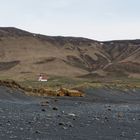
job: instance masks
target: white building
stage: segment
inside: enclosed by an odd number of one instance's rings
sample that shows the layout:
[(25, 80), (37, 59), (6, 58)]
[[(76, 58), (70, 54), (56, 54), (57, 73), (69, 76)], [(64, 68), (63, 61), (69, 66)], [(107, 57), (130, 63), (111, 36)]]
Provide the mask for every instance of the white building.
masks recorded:
[(41, 74), (40, 73), (38, 80), (39, 81), (48, 81), (47, 77)]

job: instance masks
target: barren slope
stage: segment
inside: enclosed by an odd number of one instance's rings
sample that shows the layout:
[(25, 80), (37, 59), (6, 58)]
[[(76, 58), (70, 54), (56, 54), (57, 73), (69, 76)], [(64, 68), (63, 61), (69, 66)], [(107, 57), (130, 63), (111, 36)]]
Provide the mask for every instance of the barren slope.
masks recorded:
[(140, 74), (140, 40), (124, 41), (119, 41), (101, 42), (89, 39), (84, 38), (66, 37), (59, 37), (61, 36), (55, 37), (47, 36), (31, 33), (15, 28), (10, 27), (8, 28), (0, 28), (0, 76), (4, 78), (9, 76), (14, 79), (18, 79), (23, 76), (26, 79), (36, 79), (39, 73), (45, 73), (48, 75), (66, 76), (71, 77), (77, 77), (92, 74), (98, 76), (110, 76), (108, 75), (115, 76), (132, 76), (137, 75), (138, 78)]

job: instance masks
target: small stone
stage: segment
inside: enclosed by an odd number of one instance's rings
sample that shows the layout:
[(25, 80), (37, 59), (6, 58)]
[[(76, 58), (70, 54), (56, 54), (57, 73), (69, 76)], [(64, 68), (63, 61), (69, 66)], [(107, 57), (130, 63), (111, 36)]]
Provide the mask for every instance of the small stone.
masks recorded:
[(105, 119), (106, 121), (110, 121), (109, 120), (106, 116)]
[(61, 122), (58, 124), (61, 125), (61, 126), (65, 124)]
[(63, 127), (64, 130), (65, 128), (65, 130), (69, 128), (65, 127)]
[(122, 137), (126, 136), (125, 135), (125, 132), (123, 132), (119, 135)]
[(41, 106), (46, 106), (50, 103), (47, 101), (43, 102), (41, 102)]
[(108, 111), (111, 111), (110, 107), (109, 109), (108, 107)]
[(31, 124), (33, 122), (29, 121), (28, 124)]
[(9, 126), (12, 124), (8, 123), (6, 124)]
[(73, 127), (73, 125), (70, 121), (69, 123), (68, 121), (67, 126), (72, 127)]
[(53, 110), (58, 110), (58, 108), (57, 107), (53, 107)]
[(118, 112), (118, 117), (121, 118), (125, 115), (121, 112)]
[(45, 112), (47, 110), (43, 109), (41, 111)]
[(134, 121), (137, 119), (133, 118), (133, 122)]
[(56, 99), (53, 101), (57, 102), (59, 100)]
[(40, 131), (36, 130), (35, 132), (36, 134), (40, 134)]
[(100, 120), (99, 117), (95, 117), (95, 118), (98, 122)]
[(23, 128), (20, 128), (20, 130), (23, 130)]
[(17, 136), (12, 136), (14, 135), (10, 136), (11, 139), (17, 138)]
[(62, 111), (63, 114), (66, 112)]
[(68, 115), (73, 117), (77, 116), (73, 113), (69, 113)]

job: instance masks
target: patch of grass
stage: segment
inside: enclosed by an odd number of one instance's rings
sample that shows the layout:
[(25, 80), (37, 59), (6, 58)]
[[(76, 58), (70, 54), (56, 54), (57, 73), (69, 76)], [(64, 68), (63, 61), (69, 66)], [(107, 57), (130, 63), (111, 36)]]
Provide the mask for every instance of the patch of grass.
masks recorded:
[(65, 87), (63, 88), (71, 89), (75, 86), (83, 83), (85, 80), (77, 79), (73, 79), (65, 77), (53, 76), (49, 78), (47, 82), (43, 82), (39, 81), (29, 80), (19, 81), (18, 83), (21, 85), (25, 87), (34, 88), (45, 88), (54, 90), (58, 89), (62, 87), (62, 88)]
[(105, 88), (118, 89), (122, 90), (129, 89), (133, 89), (140, 88), (140, 79), (133, 79), (128, 78), (124, 79), (96, 79), (87, 81), (83, 81), (83, 83), (80, 83), (74, 86), (73, 88), (76, 89), (93, 88)]
[[(55, 76), (51, 76), (48, 80), (47, 82), (39, 82), (41, 81), (30, 80), (18, 81), (18, 83), (22, 86), (27, 88), (40, 89), (44, 88), (50, 90), (56, 90), (61, 88), (72, 89), (76, 89), (81, 90), (85, 88), (91, 88), (89, 87), (96, 88), (104, 88), (119, 89), (123, 89), (121, 90), (127, 89), (131, 89), (140, 88), (140, 79), (126, 78), (120, 78), (116, 79), (114, 78), (110, 79), (104, 78), (93, 78), (89, 79), (81, 78), (73, 78), (63, 77)], [(4, 80), (6, 78), (7, 80), (7, 77), (0, 77), (0, 79)]]

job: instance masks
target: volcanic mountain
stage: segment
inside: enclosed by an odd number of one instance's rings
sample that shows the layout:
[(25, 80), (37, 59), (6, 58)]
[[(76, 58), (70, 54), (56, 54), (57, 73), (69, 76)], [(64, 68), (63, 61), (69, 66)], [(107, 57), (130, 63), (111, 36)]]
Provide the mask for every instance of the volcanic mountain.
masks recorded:
[(97, 77), (135, 77), (140, 78), (140, 40), (127, 40), (105, 41), (107, 42), (93, 40), (85, 38), (77, 37), (48, 36), (39, 34), (32, 33), (19, 29), (12, 27), (1, 27), (0, 30), (0, 77), (7, 78), (11, 77), (13, 79), (35, 79), (39, 73), (45, 73), (50, 76), (55, 76), (78, 77), (92, 77), (90, 76)]

